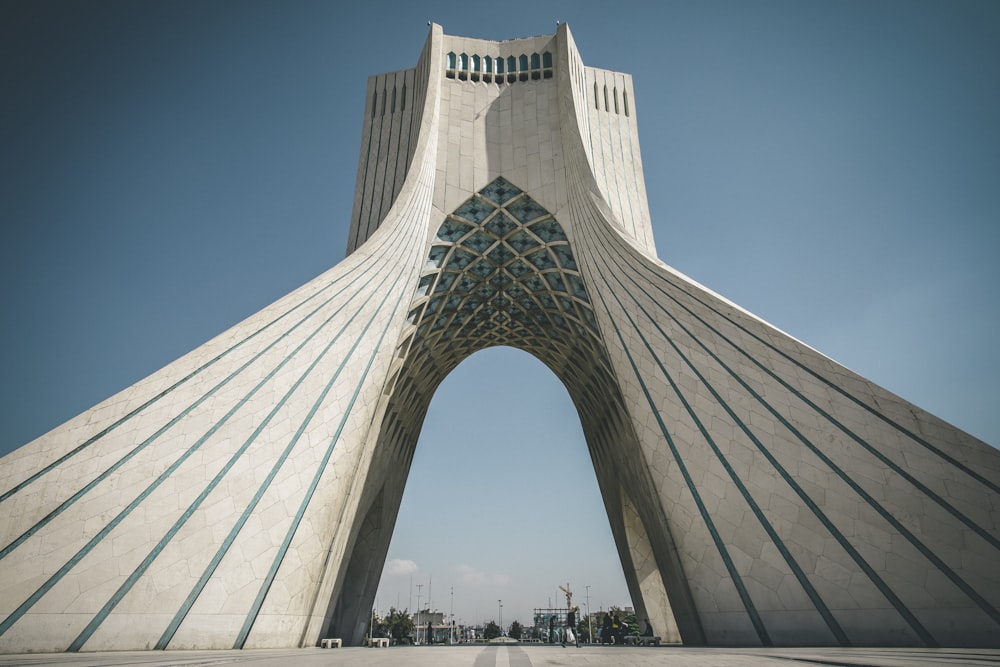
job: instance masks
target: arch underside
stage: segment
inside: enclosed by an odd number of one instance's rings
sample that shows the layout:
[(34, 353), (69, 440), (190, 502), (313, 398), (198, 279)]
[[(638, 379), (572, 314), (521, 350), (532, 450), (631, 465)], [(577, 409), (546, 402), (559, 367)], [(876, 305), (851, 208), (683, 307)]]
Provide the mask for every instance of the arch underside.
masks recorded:
[[(586, 288), (567, 235), (558, 221), (521, 189), (499, 177), (461, 205), (443, 221), (432, 239), (427, 260), (413, 297), (386, 391), (385, 410), (375, 449), (380, 460), (371, 469), (387, 471), (368, 480), (363, 506), (369, 508), (356, 540), (353, 556), (345, 566), (342, 587), (328, 614), (328, 634), (345, 635), (353, 642), (362, 642), (366, 626), (358, 612), (368, 608), (378, 586), (378, 576), (372, 576), (371, 564), (384, 562), (409, 467), (424, 417), (437, 387), (452, 370), (473, 353), (492, 346), (510, 346), (531, 354), (553, 371), (567, 389), (578, 413), (637, 615), (651, 618), (665, 641), (681, 641), (671, 602), (680, 607), (679, 622), (690, 642), (704, 641), (677, 558), (668, 556), (675, 551), (648, 472), (641, 465), (642, 456)], [(503, 399), (484, 390), (485, 410)], [(632, 557), (642, 558), (642, 577), (637, 575)], [(646, 610), (643, 599), (656, 599), (656, 607)], [(670, 598), (661, 571), (670, 579)], [(650, 547), (651, 534), (657, 548)]]

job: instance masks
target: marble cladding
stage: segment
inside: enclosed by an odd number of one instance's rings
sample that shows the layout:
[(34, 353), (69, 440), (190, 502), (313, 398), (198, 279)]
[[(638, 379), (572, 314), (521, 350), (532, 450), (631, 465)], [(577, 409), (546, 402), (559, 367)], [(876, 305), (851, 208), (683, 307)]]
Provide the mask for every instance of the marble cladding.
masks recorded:
[[(437, 382), (466, 355), (499, 341), (525, 348), (558, 373), (577, 405), (634, 605), (659, 634), (697, 645), (997, 645), (1000, 634), (1000, 453), (863, 378), (663, 264), (655, 255), (640, 158), (634, 89), (629, 75), (584, 66), (565, 24), (553, 35), (501, 42), (446, 36), (434, 25), (416, 67), (369, 79), (348, 256), (337, 266), (166, 367), (0, 460), (0, 652), (300, 646), (334, 635), (358, 644), (378, 581), (417, 435)], [(501, 177), (555, 220), (518, 240), (504, 227), (480, 243), (437, 236), (447, 218), (476, 197), (495, 195)], [(447, 76), (449, 52), (501, 56), (551, 52), (553, 76), (501, 84)], [(502, 290), (516, 284), (526, 293), (492, 306), (461, 290), (503, 275)], [(436, 284), (449, 299), (426, 294)]]

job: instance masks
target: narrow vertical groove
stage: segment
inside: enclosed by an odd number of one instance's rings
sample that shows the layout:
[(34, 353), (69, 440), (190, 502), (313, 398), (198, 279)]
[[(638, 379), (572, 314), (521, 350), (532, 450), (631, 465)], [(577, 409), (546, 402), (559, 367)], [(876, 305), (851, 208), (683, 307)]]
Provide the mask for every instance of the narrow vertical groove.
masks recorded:
[[(391, 84), (393, 92), (393, 107), (388, 119), (388, 140), (386, 146), (385, 166), (382, 170), (382, 177), (379, 189), (381, 196), (378, 200), (378, 212), (376, 217), (379, 222), (384, 219), (395, 197), (394, 185), (395, 181), (395, 166), (398, 161), (398, 153), (400, 145), (401, 123), (401, 114), (395, 114), (395, 93), (398, 83), (399, 72), (393, 72)], [(390, 178), (394, 186), (389, 187)], [(390, 160), (393, 167), (390, 171)]]
[[(374, 205), (374, 197), (377, 190), (378, 166), (382, 148), (382, 139), (384, 119), (379, 117), (377, 128), (377, 136), (374, 156), (371, 151), (371, 137), (369, 141), (368, 161), (366, 165), (366, 181), (362, 201), (367, 200), (367, 208), (362, 204), (361, 211), (366, 214), (363, 237), (365, 239), (369, 238), (374, 231), (372, 224), (372, 216)], [(371, 165), (371, 186), (368, 185), (368, 178), (369, 166), (374, 159), (374, 165)], [(379, 76), (375, 85), (384, 84), (384, 76)], [(376, 125), (373, 119), (372, 126), (372, 135), (376, 135)]]
[(627, 172), (630, 176), (630, 181), (636, 193), (636, 203), (639, 207), (642, 215), (642, 236), (641, 240), (643, 247), (655, 252), (655, 244), (651, 234), (651, 222), (648, 216), (648, 208), (642, 205), (645, 199), (644, 194), (644, 183), (640, 183), (639, 177), (642, 172), (641, 160), (637, 161), (633, 150), (638, 140), (638, 131), (635, 122), (630, 116), (627, 99), (627, 81), (623, 85), (623, 95), (625, 107), (626, 126), (627, 130), (628, 162), (629, 168)]
[[(617, 80), (620, 75), (616, 74), (612, 76), (616, 83), (614, 88), (615, 94), (615, 114), (614, 121), (618, 143), (618, 150), (614, 152), (616, 156), (615, 178), (616, 188), (618, 193), (620, 214), (623, 226), (627, 217), (631, 227), (631, 234), (634, 239), (644, 243), (644, 234), (640, 235), (632, 205), (633, 201), (632, 194), (629, 188), (630, 179), (627, 174), (632, 173), (634, 178), (634, 172), (626, 168), (624, 161), (626, 142), (621, 134), (627, 125), (618, 113)], [(622, 193), (624, 189), (624, 203), (622, 203)], [(624, 77), (621, 83), (624, 87)], [(619, 180), (619, 170), (622, 174)], [(621, 182), (624, 181), (624, 188)]]
[[(394, 166), (392, 172), (392, 184), (390, 190), (391, 195), (388, 202), (386, 211), (391, 210), (391, 206), (395, 201), (398, 194), (397, 185), (397, 180), (400, 175), (399, 155), (408, 151), (409, 135), (406, 136), (407, 149), (403, 148), (404, 109), (400, 109), (398, 116), (398, 121), (397, 140), (395, 144)], [(400, 75), (403, 77), (402, 87), (405, 92), (405, 72)], [(397, 80), (396, 85), (400, 85)]]

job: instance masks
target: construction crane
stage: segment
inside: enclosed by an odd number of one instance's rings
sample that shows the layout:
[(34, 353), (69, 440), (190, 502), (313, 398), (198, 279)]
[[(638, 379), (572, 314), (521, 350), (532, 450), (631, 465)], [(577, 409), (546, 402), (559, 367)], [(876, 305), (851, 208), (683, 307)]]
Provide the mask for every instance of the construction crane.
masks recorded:
[(568, 581), (565, 587), (560, 585), (559, 588), (565, 593), (566, 597), (567, 606), (567, 610), (572, 609), (572, 598), (573, 594), (569, 587), (569, 583)]

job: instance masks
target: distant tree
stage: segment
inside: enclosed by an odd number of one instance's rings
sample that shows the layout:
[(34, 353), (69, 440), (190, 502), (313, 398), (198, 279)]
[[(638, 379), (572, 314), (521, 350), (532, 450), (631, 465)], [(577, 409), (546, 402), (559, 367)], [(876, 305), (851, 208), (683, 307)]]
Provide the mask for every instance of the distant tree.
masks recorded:
[(640, 636), (642, 629), (639, 625), (636, 615), (634, 613), (630, 613), (622, 616), (622, 622), (627, 625), (627, 630), (626, 634), (633, 636)]
[(602, 640), (601, 629), (603, 628), (604, 618), (611, 612), (600, 611), (591, 613), (593, 624), (592, 622), (594, 634), (593, 641), (596, 643)]
[(592, 624), (595, 631), (599, 626), (596, 618), (594, 618), (592, 623), (588, 623), (588, 619), (586, 615), (581, 614), (576, 628), (574, 629), (581, 643), (590, 643), (592, 640), (590, 634), (590, 628)]
[(484, 628), (484, 635), (487, 640), (493, 639), (501, 636), (501, 628), (496, 622), (491, 620)]
[(412, 617), (407, 610), (398, 610), (391, 606), (388, 615), (377, 621), (377, 629), (380, 625), (385, 637), (390, 635), (397, 644), (402, 639), (411, 638), (415, 635), (415, 626)]
[(520, 640), (522, 636), (523, 628), (521, 624), (516, 620), (511, 623), (509, 629), (508, 634), (512, 639)]

